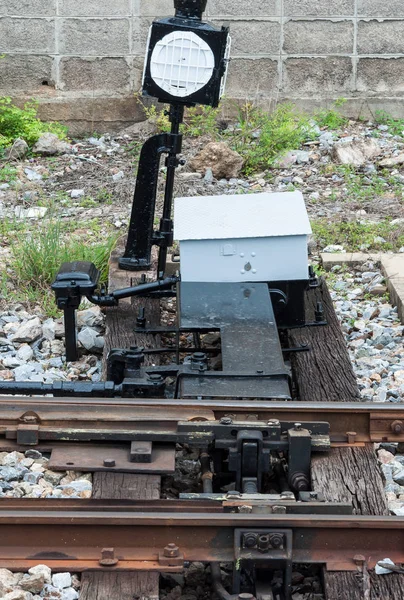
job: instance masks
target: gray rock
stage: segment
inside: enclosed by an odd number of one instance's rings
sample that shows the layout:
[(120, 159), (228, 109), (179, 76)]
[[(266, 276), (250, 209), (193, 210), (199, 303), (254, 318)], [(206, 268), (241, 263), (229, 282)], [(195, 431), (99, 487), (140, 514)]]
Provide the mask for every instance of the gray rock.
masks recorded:
[(58, 154), (62, 154), (67, 153), (71, 151), (71, 145), (64, 141), (59, 139), (58, 136), (52, 133), (44, 133), (39, 139), (35, 145), (34, 144), (33, 150), (35, 153), (47, 156)]
[(27, 168), (23, 170), (29, 180), (32, 181), (38, 181), (42, 180), (42, 175), (31, 169)]
[(33, 449), (29, 449), (25, 451), (25, 457), (28, 458), (37, 459), (42, 458), (42, 453), (37, 450)]
[(14, 467), (8, 466), (4, 466), (6, 467), (0, 467), (0, 478), (8, 482), (11, 481), (18, 481), (21, 477), (21, 471), (17, 469)]
[(11, 148), (8, 149), (6, 153), (6, 158), (9, 160), (15, 160), (23, 158), (27, 154), (29, 147), (27, 143), (21, 138), (17, 138), (14, 142)]
[(80, 331), (77, 337), (78, 340), (83, 347), (90, 352), (95, 352), (99, 353), (102, 352), (104, 345), (104, 338), (95, 330), (89, 327), (86, 327)]
[(32, 349), (28, 344), (24, 344), (18, 349), (17, 353), (17, 357), (22, 360), (22, 361), (27, 362), (32, 359), (34, 353)]
[(341, 141), (334, 145), (332, 151), (332, 158), (341, 164), (350, 165), (358, 167), (366, 164), (369, 160), (374, 158), (381, 153), (381, 148), (375, 139), (371, 138), (367, 140), (354, 140), (351, 142)]
[(47, 318), (42, 325), (42, 334), (44, 338), (50, 341), (54, 340), (55, 338), (55, 321), (51, 318)]
[(51, 570), (48, 566), (41, 564), (39, 564), (30, 568), (27, 572), (31, 575), (38, 575), (38, 574), (43, 576), (45, 583), (50, 583), (51, 581)]
[(77, 199), (84, 196), (85, 194), (85, 190), (83, 189), (73, 189), (75, 190), (71, 190), (70, 195), (72, 199)]
[(36, 363), (26, 363), (14, 369), (14, 375), (16, 381), (22, 381), (29, 380), (34, 381), (34, 380), (38, 381), (42, 381), (44, 375), (40, 375), (43, 370), (42, 366)]
[(45, 582), (43, 573), (39, 572), (28, 575), (25, 575), (19, 582), (19, 586), (24, 590), (33, 593), (38, 593), (42, 591)]
[(63, 589), (62, 594), (61, 600), (76, 600), (80, 597), (78, 593), (73, 587), (71, 587)]
[(77, 311), (76, 315), (77, 321), (77, 325), (79, 328), (84, 327), (96, 328), (104, 325), (105, 318), (99, 306), (95, 306), (88, 309), (80, 311)]
[(120, 181), (120, 180), (124, 179), (125, 176), (123, 171), (119, 171), (119, 172), (113, 175), (112, 178), (114, 182)]
[(72, 583), (71, 574), (66, 572), (62, 573), (57, 573), (53, 575), (52, 576), (52, 585), (57, 588), (62, 589), (66, 588), (70, 588)]
[(38, 317), (29, 320), (22, 324), (17, 330), (14, 335), (11, 336), (11, 341), (16, 342), (32, 342), (40, 336), (42, 332), (42, 328), (40, 320)]
[(75, 480), (68, 484), (65, 484), (57, 486), (57, 489), (64, 490), (69, 488), (74, 490), (75, 492), (90, 491), (92, 490), (92, 485), (90, 481), (84, 480)]
[(20, 206), (16, 206), (14, 212), (16, 217), (22, 219), (28, 218), (29, 219), (34, 219), (43, 218), (46, 214), (48, 210), (46, 207), (31, 207), (27, 209)]

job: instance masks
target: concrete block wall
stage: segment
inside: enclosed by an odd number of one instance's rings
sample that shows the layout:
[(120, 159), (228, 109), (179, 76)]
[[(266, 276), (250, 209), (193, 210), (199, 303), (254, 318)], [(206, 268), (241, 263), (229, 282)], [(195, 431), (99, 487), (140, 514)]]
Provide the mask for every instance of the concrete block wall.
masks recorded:
[[(233, 37), (232, 59), (227, 91), (227, 97), (258, 100), (269, 105), (281, 99), (292, 99), (297, 103), (310, 108), (342, 96), (348, 99), (346, 109), (351, 116), (367, 115), (379, 107), (397, 115), (404, 116), (404, 0), (208, 0), (207, 19), (216, 24), (229, 23)], [(153, 18), (173, 14), (173, 0), (0, 0), (0, 54), (6, 54), (0, 61), (0, 95), (10, 95), (19, 102), (29, 97), (40, 98), (42, 116), (68, 122), (76, 130), (116, 129), (142, 117), (142, 113), (133, 95), (140, 87), (148, 28)]]

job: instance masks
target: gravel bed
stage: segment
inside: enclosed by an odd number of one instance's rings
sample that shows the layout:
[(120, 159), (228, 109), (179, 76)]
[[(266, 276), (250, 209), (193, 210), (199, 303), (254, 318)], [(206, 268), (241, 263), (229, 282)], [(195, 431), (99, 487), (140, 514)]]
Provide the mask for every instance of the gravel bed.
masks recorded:
[[(379, 403), (402, 403), (404, 396), (404, 327), (398, 319), (397, 310), (390, 305), (385, 296), (378, 296), (383, 285), (383, 277), (376, 265), (369, 261), (356, 270), (348, 273), (341, 273), (342, 267), (335, 266), (333, 270), (338, 279), (331, 284), (333, 300), (345, 337), (363, 401)], [(397, 516), (404, 516), (404, 450), (404, 444), (381, 444), (376, 446), (379, 463), (385, 479), (385, 488), (390, 511)]]

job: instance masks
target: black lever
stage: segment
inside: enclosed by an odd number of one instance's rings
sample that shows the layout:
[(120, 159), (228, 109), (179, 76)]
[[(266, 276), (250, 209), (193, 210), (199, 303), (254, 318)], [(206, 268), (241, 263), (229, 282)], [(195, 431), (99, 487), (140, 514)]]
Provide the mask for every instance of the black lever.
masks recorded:
[(63, 263), (51, 287), (55, 294), (58, 308), (63, 310), (64, 314), (64, 321), (66, 352), (66, 361), (78, 361), (77, 338), (75, 311), (79, 308), (82, 297), (94, 294), (98, 284), (100, 273), (93, 263), (80, 261), (69, 263)]

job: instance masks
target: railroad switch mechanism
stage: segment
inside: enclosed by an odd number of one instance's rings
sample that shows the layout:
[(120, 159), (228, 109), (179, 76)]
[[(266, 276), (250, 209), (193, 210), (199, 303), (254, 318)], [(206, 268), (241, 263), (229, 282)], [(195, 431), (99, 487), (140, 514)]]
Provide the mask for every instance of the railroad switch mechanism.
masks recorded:
[[(236, 490), (244, 494), (252, 494), (262, 492), (263, 475), (278, 475), (282, 480), (285, 491), (302, 492), (310, 490), (310, 467), (312, 452), (324, 452), (330, 449), (329, 424), (324, 422), (291, 423), (272, 420), (266, 422), (234, 421), (227, 416), (218, 421), (179, 422), (176, 431), (153, 433), (141, 431), (133, 432), (136, 442), (157, 444), (161, 443), (184, 444), (202, 449), (205, 453), (203, 460), (205, 465), (210, 463), (205, 458), (211, 456), (214, 464), (215, 485), (219, 488), (234, 480)], [(210, 485), (212, 478), (206, 475), (210, 468), (206, 467), (202, 477)], [(224, 452), (227, 457), (224, 465)]]

